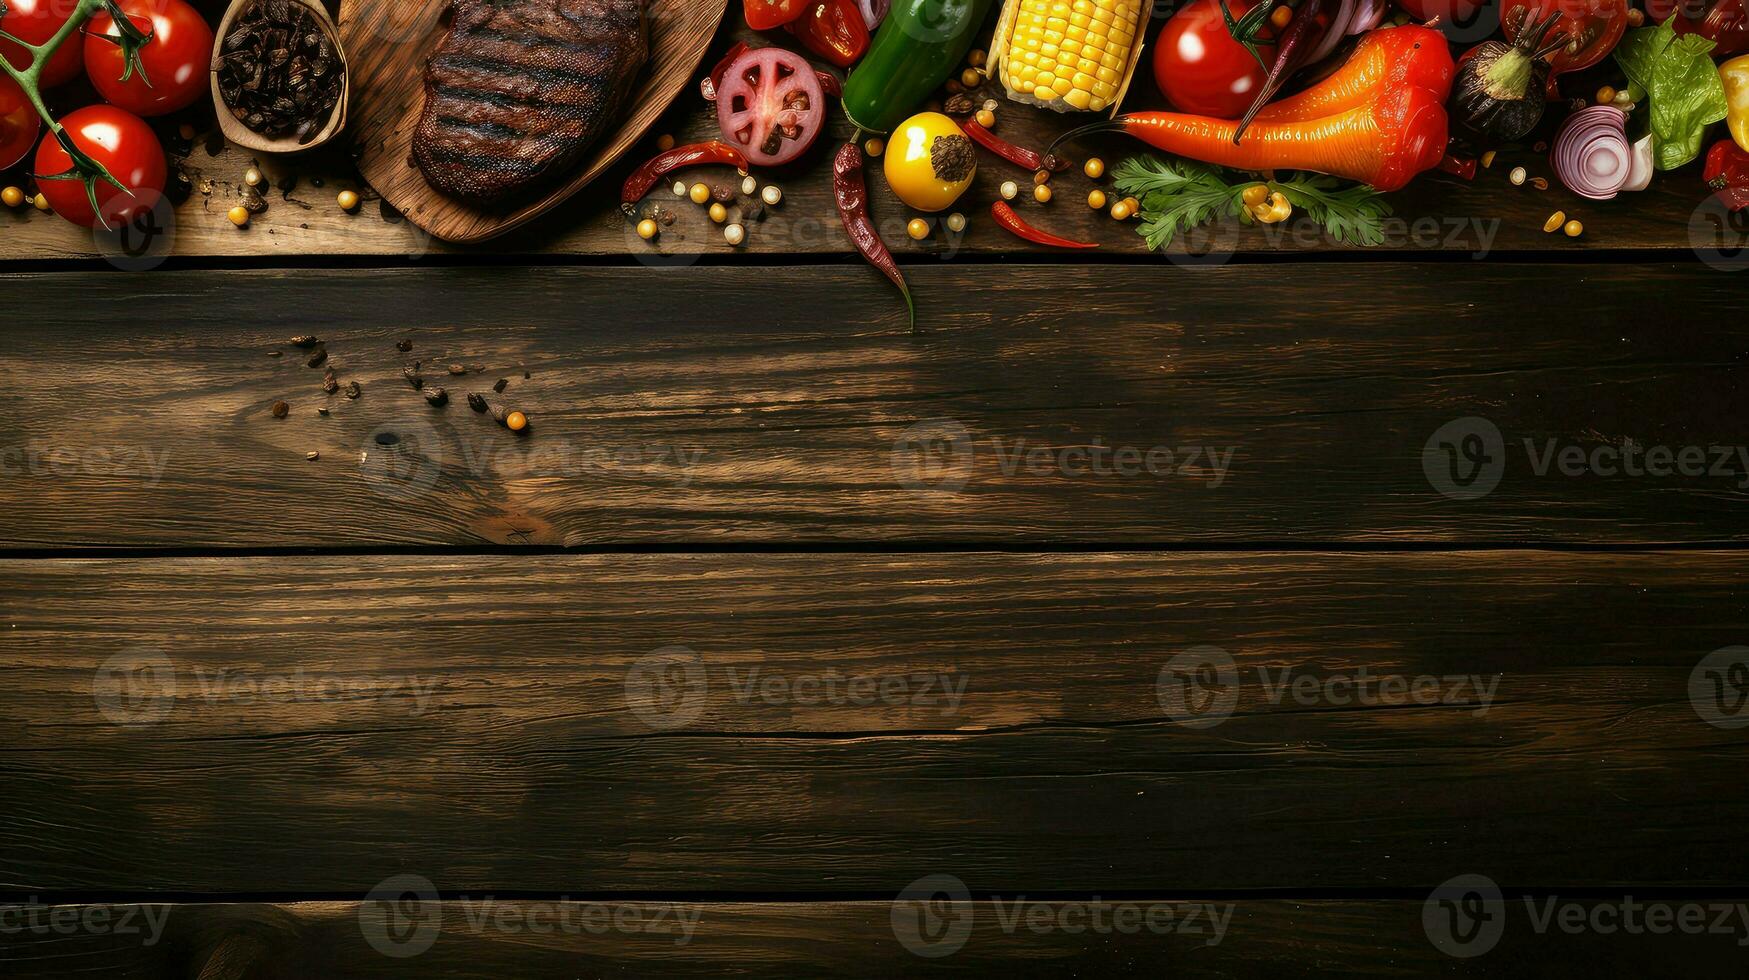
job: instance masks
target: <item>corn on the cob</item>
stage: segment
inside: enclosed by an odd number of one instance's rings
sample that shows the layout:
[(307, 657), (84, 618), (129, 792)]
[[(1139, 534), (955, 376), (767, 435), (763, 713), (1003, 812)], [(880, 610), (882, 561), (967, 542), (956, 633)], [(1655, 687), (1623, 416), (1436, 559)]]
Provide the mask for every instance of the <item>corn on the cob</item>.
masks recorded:
[(992, 45), (995, 73), (1013, 100), (1063, 111), (1113, 111), (1121, 100), (1138, 63), (1142, 45), (1141, 32), (1149, 8), (1144, 0), (1007, 0)]

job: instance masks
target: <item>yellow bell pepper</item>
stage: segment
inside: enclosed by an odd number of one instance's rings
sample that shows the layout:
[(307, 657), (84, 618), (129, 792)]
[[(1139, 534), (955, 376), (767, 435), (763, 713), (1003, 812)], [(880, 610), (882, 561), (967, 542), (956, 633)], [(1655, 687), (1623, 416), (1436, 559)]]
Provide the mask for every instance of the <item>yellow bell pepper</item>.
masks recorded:
[(1749, 153), (1749, 55), (1743, 55), (1723, 62), (1719, 69), (1729, 108), (1727, 118), (1728, 128), (1737, 146)]

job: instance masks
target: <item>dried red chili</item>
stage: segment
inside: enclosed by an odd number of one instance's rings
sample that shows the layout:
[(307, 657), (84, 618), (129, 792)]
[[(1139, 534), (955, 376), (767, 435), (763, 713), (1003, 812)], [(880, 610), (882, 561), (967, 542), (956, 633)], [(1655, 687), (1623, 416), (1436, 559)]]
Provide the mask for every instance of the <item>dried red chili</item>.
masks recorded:
[(1063, 238), (1040, 230), (1030, 225), (1005, 201), (996, 201), (992, 207), (992, 215), (999, 226), (1025, 240), (1039, 244), (1070, 249), (1090, 249), (1099, 247), (1097, 243), (1086, 243)]
[(1053, 155), (1043, 155), (1031, 149), (1014, 145), (998, 137), (972, 119), (961, 121), (961, 129), (981, 146), (1011, 163), (1030, 171), (1046, 169), (1060, 173), (1071, 165), (1069, 160)]
[(1732, 211), (1749, 208), (1749, 153), (1740, 148), (1731, 138), (1718, 140), (1709, 150), (1705, 159), (1703, 177), (1708, 187), (1716, 192), (1715, 196)]
[(868, 213), (868, 197), (863, 171), (863, 154), (860, 145), (853, 139), (842, 147), (833, 159), (833, 182), (834, 198), (847, 234), (862, 256), (896, 285), (904, 296), (911, 325), (915, 328), (915, 308), (906, 282), (890, 252), (881, 239)]
[(735, 166), (739, 172), (746, 173), (749, 165), (741, 152), (725, 143), (714, 140), (678, 147), (662, 152), (632, 172), (622, 187), (622, 209), (628, 216), (635, 215), (637, 204), (663, 176), (674, 170), (701, 164), (726, 164)]

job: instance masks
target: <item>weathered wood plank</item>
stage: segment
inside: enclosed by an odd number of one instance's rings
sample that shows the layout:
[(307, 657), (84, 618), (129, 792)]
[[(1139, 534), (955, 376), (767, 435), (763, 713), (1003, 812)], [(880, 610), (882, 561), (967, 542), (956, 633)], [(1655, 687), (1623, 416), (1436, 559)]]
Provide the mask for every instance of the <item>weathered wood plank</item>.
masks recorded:
[[(1030, 901), (1015, 895), (997, 901), (758, 903), (636, 901), (566, 902), (470, 900), (130, 906), (56, 906), (25, 910), (42, 918), (57, 912), (105, 920), (64, 934), (50, 927), (0, 936), (0, 963), (11, 977), (65, 977), (80, 971), (112, 977), (219, 980), (325, 977), (483, 980), (619, 976), (889, 976), (922, 972), (972, 975), (1159, 975), (1163, 970), (1212, 977), (1261, 977), (1315, 973), (1388, 977), (1458, 974), (1499, 975), (1662, 974), (1671, 962), (1728, 975), (1741, 969), (1743, 925), (1733, 902), (1713, 899), (1635, 900), (1637, 930), (1535, 928), (1549, 901), (1610, 926), (1623, 902), (1556, 896), (1513, 897), (1489, 911), (1501, 914), (1499, 935), (1479, 931), (1466, 949), (1483, 950), (1465, 959), (1449, 956), (1430, 940), (1422, 900), (1353, 901), (1109, 899), (1102, 902)], [(1688, 921), (1712, 925), (1721, 908), (1734, 932), (1696, 933), (1674, 927), (1683, 909), (1697, 909)], [(1648, 907), (1670, 909), (1666, 929), (1643, 929)], [(117, 932), (124, 918), (139, 934)]]
[[(655, 270), (589, 269), (157, 274), (148, 281), (72, 273), (0, 278), (0, 319), (35, 325), (0, 335), (0, 541), (15, 548), (84, 545), (219, 547), (514, 543), (874, 541), (1517, 541), (1642, 542), (1742, 540), (1749, 465), (1739, 424), (1748, 367), (1740, 325), (1719, 313), (1740, 301), (1736, 281), (1673, 266), (1313, 265), (1202, 270), (1042, 266), (914, 269), (925, 329), (910, 334), (890, 285), (863, 267)], [(503, 401), (535, 419), (520, 439), (462, 403), (504, 377)], [(328, 393), (288, 336), (321, 335), (339, 384), (362, 383), (359, 400)], [(433, 409), (399, 375), (415, 359), (452, 398)], [(1549, 282), (1575, 282), (1553, 316)], [(1484, 425), (1494, 425), (1497, 442), (1471, 444)], [(450, 378), (448, 363), (481, 369)]]
[[(631, 166), (654, 153), (654, 135), (582, 195), (526, 229), (481, 247), (446, 247), (403, 220), (385, 218), (373, 198), (354, 216), (334, 204), (337, 191), (360, 186), (345, 145), (312, 157), (264, 160), (229, 146), (214, 157), (198, 138), (186, 166), (196, 181), (212, 180), (211, 194), (196, 193), (160, 225), (172, 233), (151, 243), (153, 255), (267, 257), (323, 255), (419, 256), (429, 254), (693, 255), (850, 253), (834, 209), (829, 184), (829, 151), (853, 134), (835, 106), (833, 127), (807, 161), (780, 173), (761, 174), (784, 187), (786, 203), (752, 231), (742, 249), (731, 249), (698, 207), (677, 207), (678, 220), (654, 248), (637, 239), (618, 209), (618, 188)], [(1686, 257), (1694, 240), (1740, 248), (1749, 240), (1749, 228), (1720, 225), (1698, 209), (1706, 195), (1694, 168), (1660, 176), (1650, 190), (1601, 203), (1579, 199), (1556, 183), (1545, 192), (1510, 185), (1506, 173), (1518, 163), (1552, 180), (1545, 155), (1528, 146), (1502, 151), (1496, 163), (1470, 184), (1436, 172), (1391, 197), (1396, 209), (1384, 248), (1414, 252), (1490, 253), (1533, 251), (1575, 253), (1597, 248), (1663, 249)], [(905, 257), (1044, 252), (995, 228), (985, 213), (1001, 182), (1028, 176), (986, 153), (976, 183), (963, 201), (971, 222), (966, 234), (913, 243), (902, 231), (912, 213), (888, 191), (878, 164), (869, 171), (875, 211), (890, 247)], [(123, 257), (119, 244), (27, 208), (0, 216), (0, 260)], [(1058, 233), (1100, 242), (1103, 250), (1140, 258), (1148, 254), (1133, 225), (1120, 225), (1084, 204), (1092, 182), (1077, 173), (1058, 178), (1056, 203), (1026, 213)], [(1348, 249), (1298, 217), (1282, 227), (1243, 227), (1231, 220), (1173, 247), (1174, 255), (1235, 252), (1264, 254)], [(243, 196), (242, 173), (256, 164), (274, 181), (294, 175), (300, 182), (289, 198), (277, 190), (268, 195), (270, 207), (241, 232), (224, 215)], [(1005, 105), (999, 130), (1006, 139), (1041, 149), (1077, 119)], [(655, 130), (689, 141), (717, 136), (714, 111), (691, 87)], [(748, 31), (733, 8), (705, 62), (712, 65), (736, 38), (762, 45), (775, 41)], [(1589, 230), (1577, 240), (1541, 232), (1546, 216), (1557, 208), (1583, 220)], [(1110, 163), (1147, 149), (1135, 141), (1117, 138), (1089, 142), (1080, 152), (1100, 155)], [(1159, 102), (1145, 61), (1131, 102), (1145, 108)], [(665, 204), (676, 199), (660, 190), (651, 199)], [(726, 179), (727, 169), (697, 173)]]
[(925, 874), (955, 874), (977, 893), (1058, 890), (1429, 887), (1462, 872), (1541, 887), (1733, 885), (1749, 872), (1736, 838), (1749, 810), (1739, 777), (1749, 741), (1699, 714), (1738, 720), (1728, 652), (1749, 626), (1740, 553), (1504, 553), (1160, 555), (730, 556), (35, 560), (6, 564), (0, 678), (7, 792), (0, 797), (0, 882), (13, 891), (356, 894), (405, 871), (453, 891), (895, 892)]

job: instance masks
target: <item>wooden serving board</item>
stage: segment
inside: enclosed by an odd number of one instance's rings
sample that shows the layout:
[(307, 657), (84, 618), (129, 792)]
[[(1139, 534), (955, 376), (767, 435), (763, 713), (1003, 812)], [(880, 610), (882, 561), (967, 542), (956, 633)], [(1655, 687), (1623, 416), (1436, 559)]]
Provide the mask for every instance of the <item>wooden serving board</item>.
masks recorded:
[(480, 206), (450, 198), (431, 187), (411, 160), (411, 143), (424, 100), (422, 78), (425, 62), (443, 35), (447, 3), (427, 0), (342, 0), (340, 28), (351, 71), (353, 140), (359, 148), (358, 168), (368, 182), (408, 219), (438, 239), (458, 243), (482, 242), (512, 230), (567, 200), (617, 161), (690, 83), (723, 16), (727, 0), (649, 0), (651, 56), (619, 126), (601, 139), (569, 176), (557, 176), (526, 194), (494, 205)]

